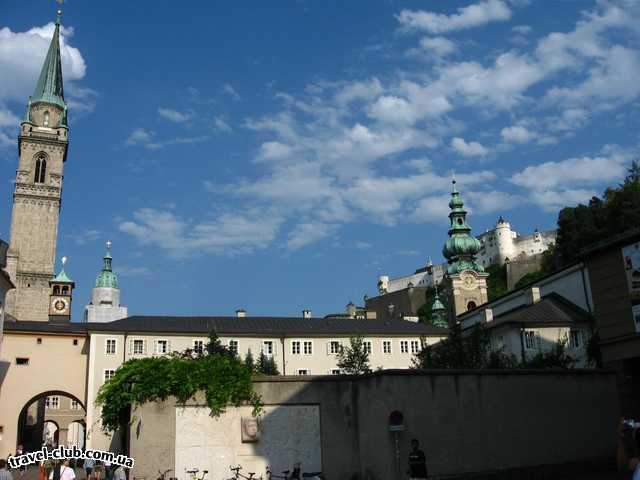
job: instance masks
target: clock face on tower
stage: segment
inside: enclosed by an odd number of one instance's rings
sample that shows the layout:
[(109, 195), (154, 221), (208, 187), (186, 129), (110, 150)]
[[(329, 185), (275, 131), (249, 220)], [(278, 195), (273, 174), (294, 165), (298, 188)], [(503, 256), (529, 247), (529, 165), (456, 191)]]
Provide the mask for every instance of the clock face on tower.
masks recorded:
[(57, 315), (63, 315), (68, 314), (69, 304), (68, 300), (64, 298), (58, 297), (53, 297), (51, 301), (51, 313)]
[(474, 275), (466, 274), (462, 276), (462, 280), (465, 287), (468, 288), (473, 288), (475, 285), (475, 278), (472, 276)]

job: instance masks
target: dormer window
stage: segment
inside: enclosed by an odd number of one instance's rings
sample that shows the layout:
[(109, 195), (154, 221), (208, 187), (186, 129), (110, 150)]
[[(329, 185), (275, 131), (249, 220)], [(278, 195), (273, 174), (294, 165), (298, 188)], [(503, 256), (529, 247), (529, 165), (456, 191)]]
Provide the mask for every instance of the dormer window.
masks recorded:
[(34, 183), (38, 183), (41, 184), (45, 183), (46, 171), (46, 156), (44, 153), (40, 153), (36, 158), (35, 162), (35, 166)]
[(44, 114), (43, 121), (43, 125), (44, 127), (48, 127), (49, 125), (49, 111), (45, 111)]

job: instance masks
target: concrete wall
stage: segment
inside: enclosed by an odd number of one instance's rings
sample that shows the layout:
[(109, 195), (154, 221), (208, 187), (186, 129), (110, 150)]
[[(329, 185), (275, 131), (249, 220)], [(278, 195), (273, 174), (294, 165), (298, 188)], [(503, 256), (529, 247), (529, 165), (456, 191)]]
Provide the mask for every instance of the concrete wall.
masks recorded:
[[(576, 462), (614, 462), (617, 441), (616, 430), (618, 415), (615, 375), (604, 372), (560, 372), (385, 371), (362, 377), (279, 377), (255, 381), (255, 387), (269, 407), (264, 420), (280, 407), (298, 405), (319, 406), (322, 466), (327, 478), (386, 480), (403, 477), (397, 475), (394, 436), (388, 430), (388, 415), (395, 410), (402, 411), (406, 429), (398, 434), (401, 473), (405, 473), (410, 439), (418, 437), (426, 453), (430, 472), (434, 476), (501, 470)], [(176, 402), (150, 403), (136, 409), (131, 429), (131, 454), (136, 460), (133, 476), (150, 478), (157, 473), (159, 457), (165, 460), (163, 468), (184, 468), (184, 461), (175, 457), (183, 454), (176, 444)], [(264, 452), (259, 460), (279, 471), (292, 466), (279, 463), (282, 457), (295, 458), (284, 446), (278, 453)], [(227, 447), (236, 454), (242, 446), (234, 435), (228, 434)], [(291, 436), (297, 436), (300, 425), (293, 421), (289, 427)], [(196, 400), (188, 405), (208, 412), (201, 402)], [(239, 416), (230, 408), (231, 417)]]

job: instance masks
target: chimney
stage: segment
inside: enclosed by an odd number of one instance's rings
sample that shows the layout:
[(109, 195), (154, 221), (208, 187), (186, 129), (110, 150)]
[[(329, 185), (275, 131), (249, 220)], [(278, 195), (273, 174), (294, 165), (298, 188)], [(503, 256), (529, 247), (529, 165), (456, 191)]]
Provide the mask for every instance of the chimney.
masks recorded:
[(488, 323), (493, 321), (493, 312), (491, 308), (485, 308), (483, 312), (484, 316), (483, 321), (484, 319), (484, 322)]
[(243, 309), (240, 309), (236, 310), (236, 317), (239, 318), (245, 318), (246, 316), (246, 311)]
[(376, 311), (372, 310), (366, 310), (365, 313), (365, 318), (367, 319), (371, 319), (375, 320), (377, 317)]
[(302, 311), (302, 315), (304, 319), (308, 319), (312, 318), (312, 314), (311, 310), (307, 309), (305, 309)]
[(541, 297), (540, 291), (539, 287), (531, 287), (530, 289), (526, 291), (525, 296), (526, 294), (526, 300), (527, 304), (531, 305), (536, 303), (540, 301)]

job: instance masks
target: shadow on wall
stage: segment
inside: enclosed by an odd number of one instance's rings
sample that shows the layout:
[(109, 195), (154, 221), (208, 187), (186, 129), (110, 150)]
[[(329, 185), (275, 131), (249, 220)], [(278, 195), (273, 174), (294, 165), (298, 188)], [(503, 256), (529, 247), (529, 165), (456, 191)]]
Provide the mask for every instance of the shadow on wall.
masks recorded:
[[(229, 465), (242, 464), (244, 471), (264, 475), (267, 464), (276, 473), (291, 468), (295, 461), (302, 462), (302, 471), (323, 470), (327, 478), (387, 480), (406, 477), (410, 439), (417, 438), (426, 454), (430, 476), (435, 478), (475, 473), (503, 471), (545, 466), (581, 465), (585, 468), (609, 464), (615, 460), (618, 413), (615, 376), (608, 372), (578, 371), (428, 371), (395, 370), (378, 372), (362, 377), (272, 377), (255, 379), (255, 386), (265, 402), (265, 412), (259, 422), (257, 442), (248, 408), (231, 408), (219, 418), (211, 418), (202, 398), (197, 398), (184, 407), (175, 407), (175, 401), (145, 404), (134, 411), (131, 429), (131, 454), (136, 460), (133, 476), (155, 478), (158, 469), (173, 468), (178, 479), (186, 478), (185, 469), (207, 469), (211, 479), (230, 477)], [(395, 432), (389, 430), (389, 414), (395, 411), (403, 413), (403, 428)]]

